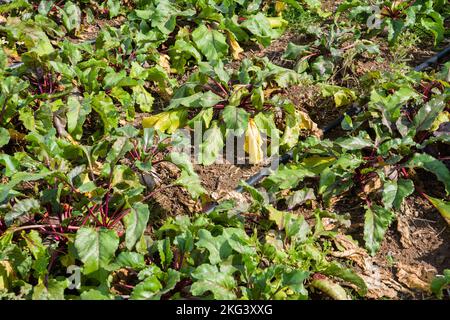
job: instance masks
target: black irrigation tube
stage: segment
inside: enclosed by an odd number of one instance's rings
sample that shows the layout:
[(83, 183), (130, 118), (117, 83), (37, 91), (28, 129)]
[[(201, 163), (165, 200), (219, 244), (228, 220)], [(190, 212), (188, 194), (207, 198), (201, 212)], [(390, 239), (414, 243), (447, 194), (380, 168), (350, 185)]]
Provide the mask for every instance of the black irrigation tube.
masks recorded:
[[(432, 57), (428, 59), (424, 62), (414, 68), (414, 71), (420, 72), (430, 67), (434, 66), (438, 63), (442, 61), (448, 56), (450, 55), (450, 45)], [(339, 125), (342, 121), (346, 115), (352, 116), (357, 114), (361, 112), (363, 108), (357, 105), (353, 105), (349, 110), (329, 124), (322, 130), (324, 134), (328, 133)], [(270, 173), (272, 167), (264, 167), (258, 172), (254, 175), (249, 178), (245, 181), (248, 185), (253, 186), (259, 182)], [(278, 163), (284, 164), (290, 161), (293, 157), (293, 151), (292, 149), (278, 158)], [(206, 206), (206, 208), (202, 211), (207, 214), (212, 212), (218, 205), (218, 203), (211, 203)], [(235, 190), (235, 192), (241, 193), (245, 190), (242, 186), (238, 186)]]

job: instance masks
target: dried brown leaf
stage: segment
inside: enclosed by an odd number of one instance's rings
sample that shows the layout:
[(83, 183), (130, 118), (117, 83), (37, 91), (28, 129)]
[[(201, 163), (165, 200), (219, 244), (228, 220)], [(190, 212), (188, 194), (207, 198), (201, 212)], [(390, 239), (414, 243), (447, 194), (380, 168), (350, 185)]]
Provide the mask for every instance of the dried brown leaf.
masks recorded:
[(413, 245), (411, 240), (410, 233), (410, 229), (409, 225), (407, 221), (404, 216), (399, 216), (397, 220), (397, 230), (400, 234), (400, 241), (402, 245), (404, 248), (408, 248), (412, 246)]
[(387, 271), (380, 268), (373, 264), (372, 259), (367, 253), (366, 250), (358, 246), (357, 243), (347, 236), (340, 234), (333, 239), (337, 247), (342, 251), (338, 252), (332, 252), (331, 254), (335, 257), (348, 259), (354, 262), (361, 268), (361, 272), (356, 272), (366, 283), (368, 290), (366, 297), (373, 299), (388, 298), (393, 299), (397, 297), (397, 291), (403, 291), (402, 286), (394, 280), (393, 280), (391, 275)]
[(436, 269), (432, 267), (428, 267), (424, 265), (420, 265), (412, 266), (414, 265), (409, 265), (399, 262), (397, 265), (397, 274), (398, 280), (409, 288), (419, 290), (430, 293), (430, 284), (433, 279), (437, 273)]

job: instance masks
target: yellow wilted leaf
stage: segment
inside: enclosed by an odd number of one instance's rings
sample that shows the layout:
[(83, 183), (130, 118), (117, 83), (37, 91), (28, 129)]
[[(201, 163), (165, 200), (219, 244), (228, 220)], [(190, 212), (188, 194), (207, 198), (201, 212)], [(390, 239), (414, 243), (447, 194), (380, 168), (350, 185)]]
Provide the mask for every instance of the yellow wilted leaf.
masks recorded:
[(0, 261), (0, 291), (4, 290), (8, 291), (11, 286), (12, 282), (15, 278), (15, 274), (10, 262), (6, 261), (2, 260), (4, 261)]
[[(81, 186), (87, 185), (87, 184), (91, 182), (91, 181), (88, 174), (84, 174), (80, 176), (81, 180)], [(101, 172), (101, 168), (95, 167), (97, 168), (93, 168), (94, 175), (95, 174), (100, 174)], [(84, 192), (84, 195), (88, 197), (88, 198), (92, 198), (93, 194), (92, 192)], [(77, 191), (79, 191), (79, 188), (77, 188)]]
[(249, 160), (251, 164), (257, 164), (263, 160), (263, 151), (261, 147), (263, 142), (259, 131), (253, 119), (249, 119), (248, 126), (245, 135), (245, 140), (244, 149), (249, 155)]
[(285, 3), (281, 1), (276, 1), (275, 4), (275, 10), (278, 16), (281, 16), (283, 11), (286, 9), (286, 3)]
[(238, 55), (244, 51), (240, 46), (235, 37), (231, 32), (227, 31), (228, 39), (229, 44), (231, 49), (231, 53), (234, 59), (237, 60), (241, 57)]
[(3, 46), (3, 50), (5, 51), (7, 58), (8, 56), (9, 63), (17, 62), (21, 60), (19, 55), (16, 50), (12, 50), (8, 48), (5, 46)]
[(350, 89), (343, 87), (333, 85), (323, 84), (321, 86), (322, 92), (322, 96), (324, 97), (328, 97), (333, 96), (336, 107), (339, 107), (348, 105), (355, 101), (357, 97), (354, 91)]
[(297, 111), (301, 120), (299, 124), (300, 129), (311, 130), (314, 128), (317, 128), (317, 126), (310, 118), (308, 114), (302, 111)]
[(310, 171), (311, 171), (316, 174), (320, 174), (323, 170), (335, 162), (336, 158), (334, 157), (311, 156), (311, 157), (306, 158), (301, 161), (300, 164), (301, 165)]
[(167, 111), (148, 117), (143, 118), (142, 124), (144, 128), (153, 128), (160, 131), (169, 133), (173, 133), (177, 129), (182, 126), (183, 126), (186, 119), (187, 112), (184, 110), (177, 110), (173, 111)]
[(313, 281), (311, 282), (311, 286), (315, 287), (335, 300), (351, 300), (350, 298), (343, 287), (328, 278), (324, 276), (321, 277), (313, 278)]
[(300, 121), (299, 125), (300, 129), (308, 130), (312, 132), (315, 135), (319, 137), (322, 135), (322, 131), (318, 128), (316, 123), (312, 121), (308, 114), (306, 112), (300, 111), (295, 111), (299, 114)]
[(368, 194), (380, 189), (383, 185), (381, 178), (377, 175), (375, 176), (370, 178), (362, 182), (362, 191), (357, 195), (364, 199), (367, 198)]
[(348, 90), (350, 91), (339, 91), (334, 94), (334, 99), (336, 107), (339, 107), (348, 105), (353, 102), (356, 99), (356, 95), (353, 93), (355, 92)]
[(295, 112), (287, 114), (286, 119), (286, 126), (285, 131), (281, 140), (281, 144), (284, 144), (289, 147), (293, 147), (297, 142), (300, 134), (302, 130), (307, 130), (314, 134), (315, 136), (320, 137), (322, 136), (322, 130), (318, 129), (317, 125), (311, 120), (308, 114), (304, 112), (299, 110), (295, 110)]
[(66, 137), (72, 144), (77, 145), (79, 144), (68, 132), (66, 136)]
[(282, 91), (282, 89), (280, 88), (268, 88), (263, 90), (265, 99), (266, 98), (270, 98), (273, 94), (277, 92)]
[(103, 163), (99, 161), (95, 161), (93, 164), (91, 169), (94, 174), (96, 175), (100, 175), (103, 168)]
[(170, 57), (168, 55), (164, 54), (160, 54), (159, 59), (159, 65), (169, 74), (171, 73), (171, 69), (170, 62), (169, 63)]
[(285, 217), (285, 212), (277, 210), (272, 206), (271, 205), (267, 207), (267, 208), (269, 212), (269, 219), (275, 222), (278, 228), (278, 230), (283, 230), (285, 227), (284, 223)]
[(20, 141), (24, 140), (26, 135), (17, 131), (18, 130), (12, 129), (8, 129), (9, 134), (12, 140), (19, 141)]
[(450, 120), (450, 112), (446, 111), (442, 111), (434, 121), (431, 127), (431, 131), (433, 131), (437, 130), (442, 123), (449, 122)]
[(442, 216), (446, 221), (450, 226), (450, 202), (449, 202), (432, 197), (425, 194), (424, 193), (425, 196), (437, 210), (441, 213)]
[(268, 17), (267, 19), (269, 22), (271, 28), (280, 28), (286, 26), (288, 23), (289, 22), (280, 17)]

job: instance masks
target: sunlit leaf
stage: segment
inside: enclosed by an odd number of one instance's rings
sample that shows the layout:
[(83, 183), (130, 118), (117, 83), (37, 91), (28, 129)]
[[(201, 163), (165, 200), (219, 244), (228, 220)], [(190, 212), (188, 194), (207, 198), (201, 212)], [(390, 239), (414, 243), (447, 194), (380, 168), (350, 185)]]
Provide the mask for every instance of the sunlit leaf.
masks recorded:
[(425, 194), (426, 197), (432, 204), (441, 214), (442, 216), (449, 225), (450, 225), (450, 202), (442, 200), (426, 195)]
[(209, 61), (218, 60), (222, 57), (226, 55), (228, 51), (228, 44), (226, 43), (226, 39), (224, 35), (216, 30), (209, 29), (204, 25), (200, 25), (197, 29), (193, 31), (192, 36), (194, 42), (199, 49), (206, 57)]
[(249, 119), (248, 125), (247, 129), (245, 133), (245, 142), (244, 147), (245, 151), (249, 154), (249, 162), (253, 164), (260, 163), (263, 159), (264, 156), (262, 148), (263, 142), (258, 128), (255, 123), (253, 119)]

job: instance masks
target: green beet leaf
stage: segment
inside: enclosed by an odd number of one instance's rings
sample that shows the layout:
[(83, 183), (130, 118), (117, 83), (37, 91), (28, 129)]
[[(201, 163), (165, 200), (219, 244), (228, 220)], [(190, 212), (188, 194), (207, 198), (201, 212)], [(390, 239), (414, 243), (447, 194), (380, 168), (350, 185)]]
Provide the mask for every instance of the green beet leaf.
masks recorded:
[(373, 255), (380, 249), (381, 243), (388, 228), (396, 216), (389, 210), (377, 205), (373, 205), (370, 207), (366, 207), (365, 219), (364, 226), (364, 235), (365, 245), (370, 254)]
[(393, 207), (397, 210), (399, 210), (402, 203), (405, 198), (410, 195), (414, 192), (414, 185), (412, 181), (408, 179), (401, 179), (401, 178), (396, 181), (394, 180), (390, 181), (386, 181), (383, 188), (383, 202), (387, 210)]
[(205, 25), (200, 25), (197, 29), (192, 32), (192, 38), (194, 42), (198, 48), (209, 61), (213, 61), (218, 60), (227, 55), (228, 51), (228, 45), (225, 36), (216, 30), (207, 28)]
[(450, 172), (443, 162), (440, 161), (428, 154), (423, 154), (415, 153), (411, 159), (406, 163), (406, 166), (412, 168), (422, 168), (436, 175), (437, 179), (443, 183), (445, 187), (447, 194), (450, 194)]
[(113, 258), (119, 244), (119, 238), (114, 230), (110, 230), (105, 228), (99, 228), (97, 231), (95, 228), (87, 227), (82, 227), (77, 232), (75, 240), (75, 247), (80, 260), (84, 263), (84, 267), (83, 271), (86, 275), (94, 272), (109, 265)]
[(226, 126), (227, 133), (232, 133), (237, 136), (241, 136), (245, 131), (248, 125), (249, 115), (244, 109), (238, 108), (234, 106), (228, 106), (224, 108), (222, 115)]
[(0, 127), (0, 148), (8, 144), (8, 143), (10, 139), (10, 135), (7, 129)]
[(126, 215), (123, 220), (126, 228), (125, 239), (126, 247), (130, 250), (132, 250), (138, 240), (140, 239), (144, 232), (148, 222), (150, 214), (149, 209), (147, 204), (140, 203), (134, 203), (129, 214)]
[(443, 297), (443, 290), (450, 285), (450, 269), (445, 269), (443, 275), (437, 275), (432, 281), (431, 286), (431, 290), (438, 298), (442, 299)]
[(223, 149), (224, 144), (222, 134), (220, 129), (218, 126), (217, 121), (213, 121), (211, 126), (204, 134), (203, 142), (200, 145), (199, 156), (199, 160), (198, 158), (199, 163), (207, 166), (213, 164), (221, 153)]
[(44, 282), (40, 282), (39, 284), (34, 287), (32, 295), (32, 300), (65, 300), (64, 294), (64, 290), (68, 287), (68, 280), (62, 280), (50, 279), (46, 285)]
[(214, 299), (231, 300), (236, 299), (236, 295), (233, 290), (236, 288), (236, 283), (234, 278), (224, 266), (219, 270), (217, 266), (206, 264), (202, 264), (192, 273), (192, 277), (196, 280), (191, 287), (191, 293), (195, 296), (200, 296), (208, 292), (212, 292)]

